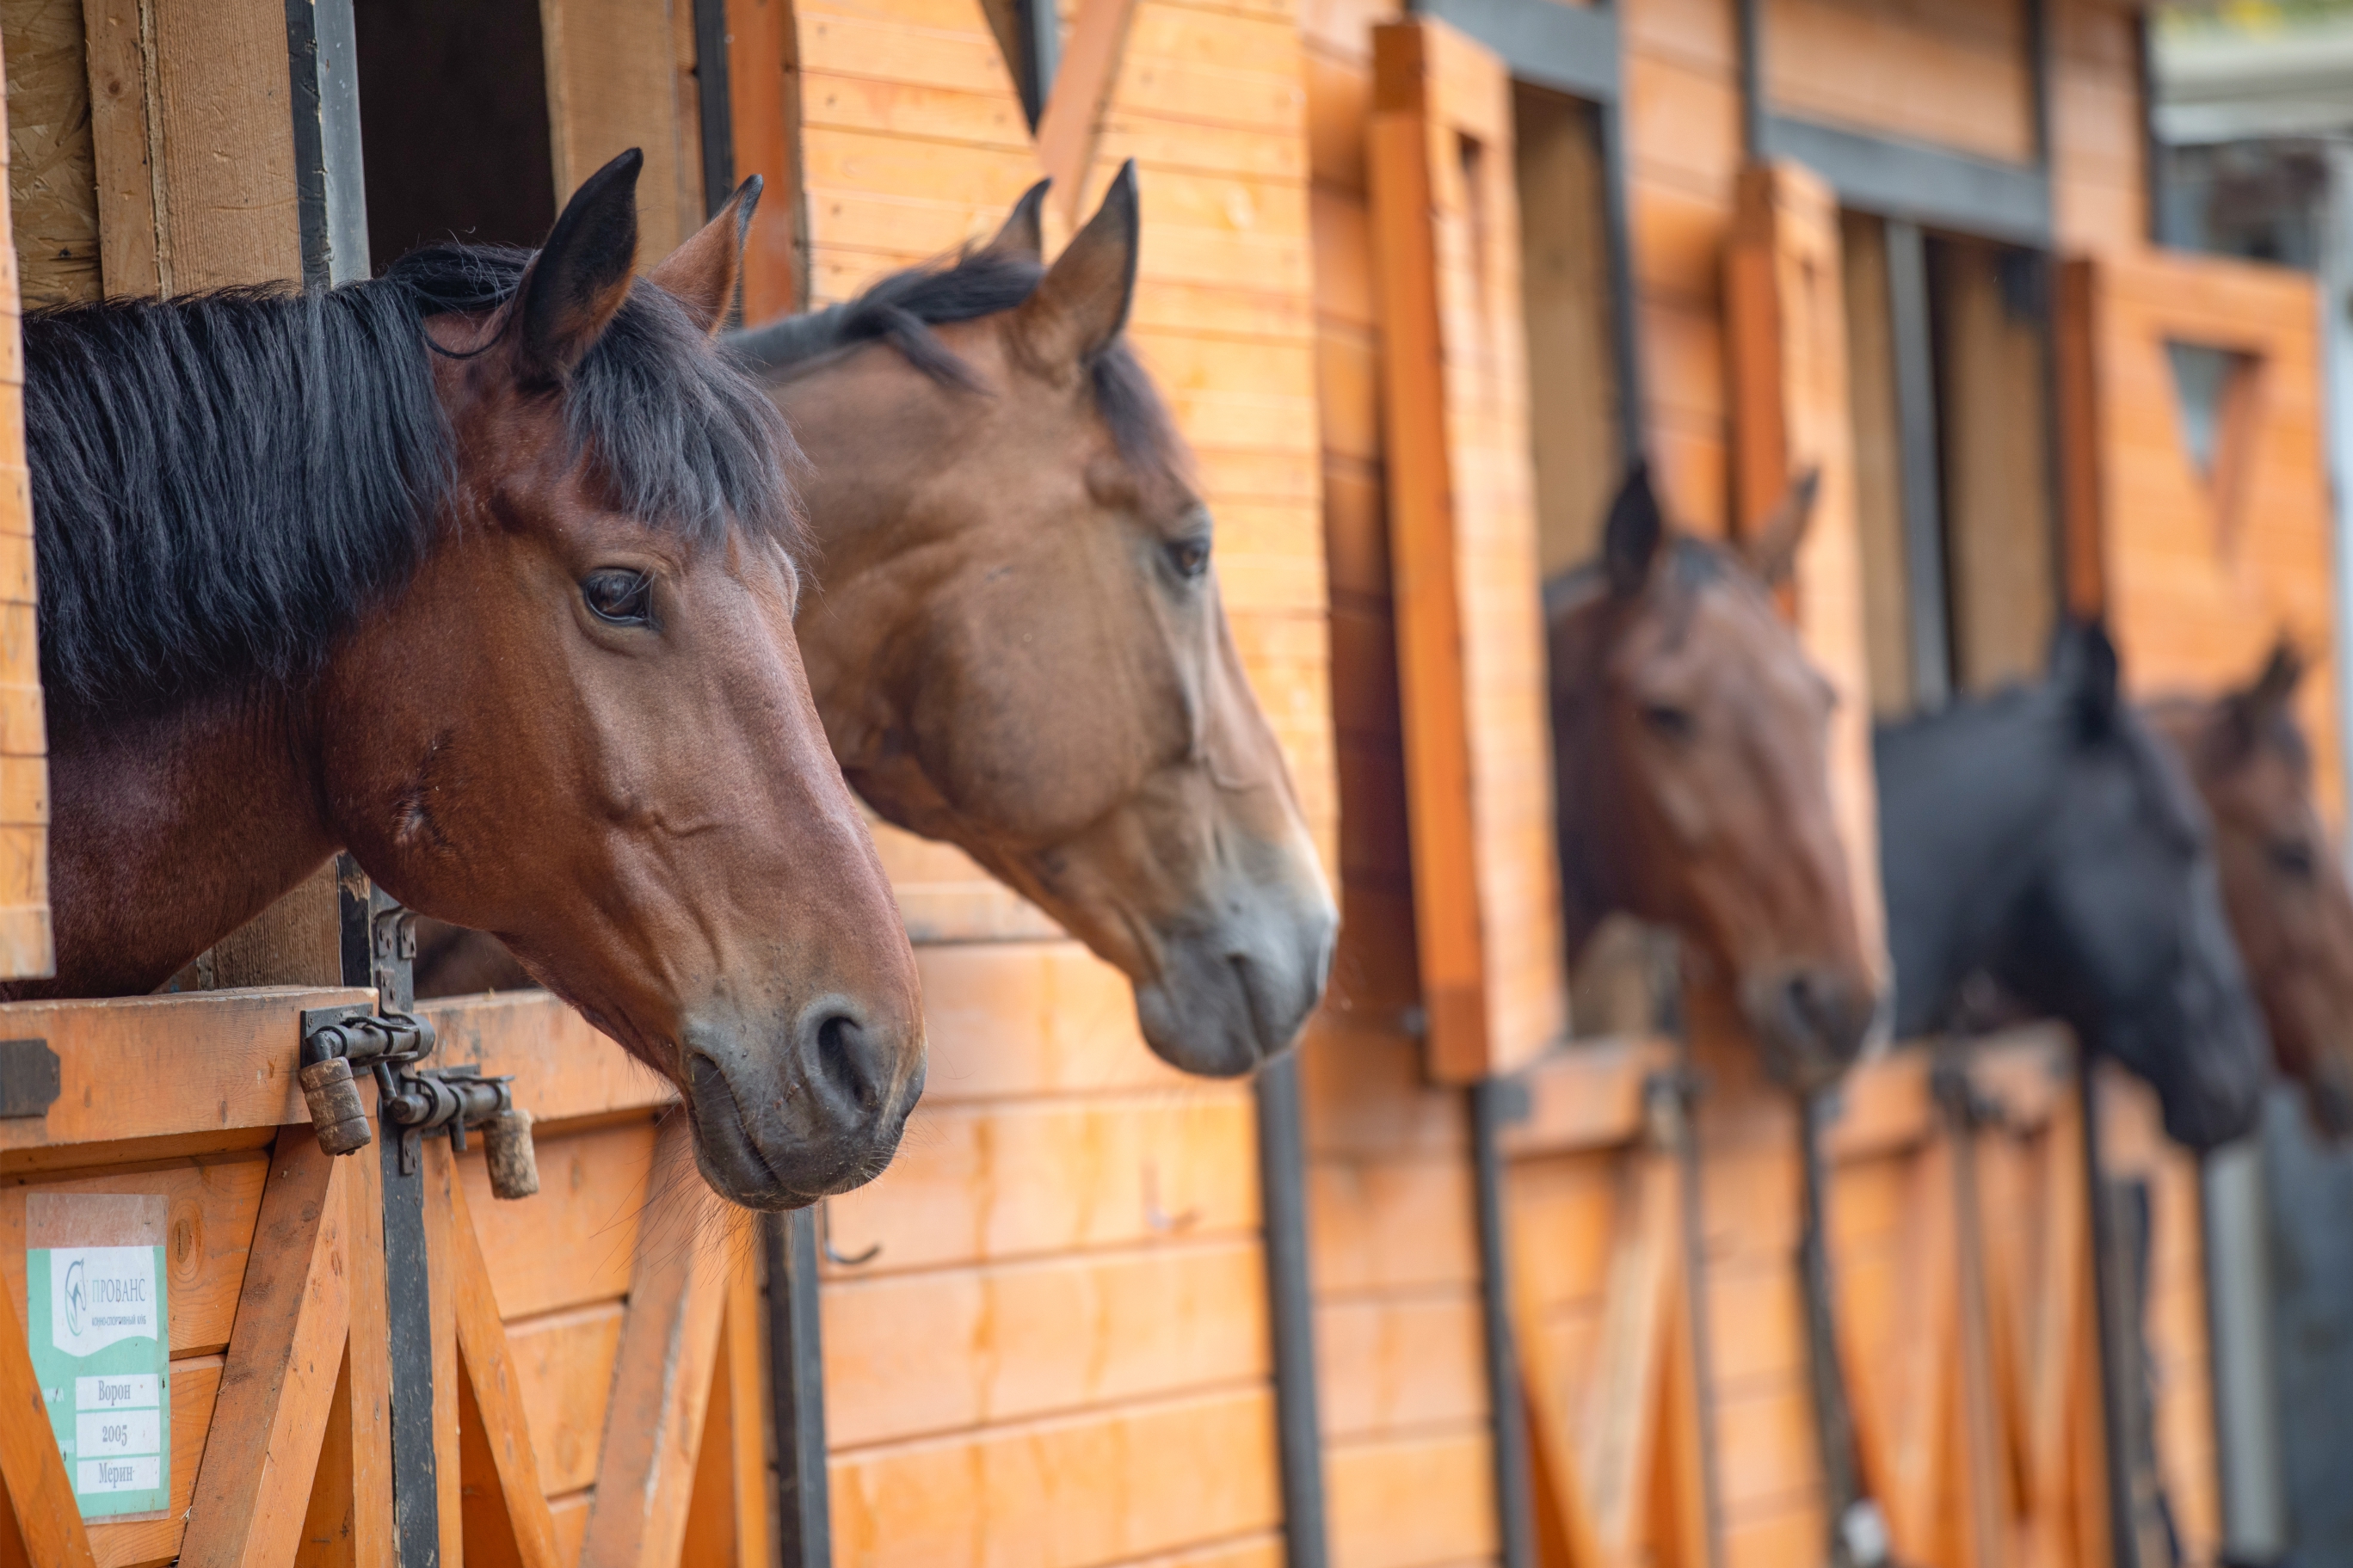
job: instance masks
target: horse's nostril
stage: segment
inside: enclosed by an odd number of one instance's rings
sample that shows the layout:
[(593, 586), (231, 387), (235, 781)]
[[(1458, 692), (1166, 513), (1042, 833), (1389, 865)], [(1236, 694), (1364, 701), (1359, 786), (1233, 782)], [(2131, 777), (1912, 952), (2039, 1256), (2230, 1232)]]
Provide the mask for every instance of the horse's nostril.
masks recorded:
[(884, 1080), (888, 1076), (876, 1058), (873, 1042), (854, 1013), (839, 1004), (819, 1004), (804, 1016), (801, 1033), (813, 1074), (860, 1109), (870, 1113), (879, 1110), (883, 1098)]

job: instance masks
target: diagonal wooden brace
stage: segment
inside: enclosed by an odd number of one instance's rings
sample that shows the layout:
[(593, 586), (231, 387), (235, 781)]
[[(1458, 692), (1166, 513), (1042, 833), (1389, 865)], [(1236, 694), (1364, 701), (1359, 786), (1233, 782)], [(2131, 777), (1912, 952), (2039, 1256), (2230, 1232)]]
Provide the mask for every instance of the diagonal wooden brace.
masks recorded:
[[(485, 1456), (495, 1480), (495, 1490), (522, 1568), (559, 1568), (561, 1562), (553, 1520), (542, 1486), (517, 1372), (460, 1180), (453, 1169), (429, 1190), (448, 1193), (450, 1289), (454, 1298), (458, 1344), (466, 1386), (461, 1423), (468, 1430), (463, 1450), (467, 1462)], [(445, 1143), (436, 1140), (426, 1154), (438, 1164), (453, 1159)], [(468, 1490), (473, 1492), (488, 1478), (470, 1476)]]
[(37, 1568), (88, 1568), (95, 1563), (90, 1542), (66, 1471), (13, 1300), (0, 1290), (0, 1483), (4, 1483), (28, 1561)]
[[(669, 1568), (680, 1560), (715, 1365), (729, 1272), (715, 1250), (649, 1225), (639, 1237), (589, 1521), (580, 1559), (581, 1568)], [(689, 1169), (683, 1150), (670, 1146), (657, 1152), (656, 1170)], [(671, 1118), (661, 1133), (665, 1145), (684, 1141), (683, 1119)]]
[(344, 1243), (346, 1163), (322, 1153), (309, 1126), (285, 1128), (279, 1137), (248, 1262), (180, 1560), (188, 1568), (281, 1568), (296, 1555), (344, 1352), (350, 1320), (349, 1268)]

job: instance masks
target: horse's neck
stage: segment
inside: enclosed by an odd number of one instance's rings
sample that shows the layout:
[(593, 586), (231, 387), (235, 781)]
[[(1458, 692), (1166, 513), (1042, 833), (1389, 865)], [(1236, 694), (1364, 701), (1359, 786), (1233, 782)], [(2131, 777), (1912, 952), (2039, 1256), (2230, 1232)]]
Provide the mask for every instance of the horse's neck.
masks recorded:
[(337, 847), (322, 819), (320, 780), (282, 701), (214, 698), (168, 714), (103, 726), (53, 722), (48, 763), (52, 800), (49, 882), (58, 960), (55, 978), (1, 989), (12, 995), (115, 995), (145, 994), (301, 880)]
[(1898, 1037), (1925, 1032), (1947, 1012), (1960, 983), (1992, 958), (2008, 917), (2038, 875), (2044, 831), (2061, 779), (2059, 756), (2051, 740), (2057, 719), (2039, 695), (1970, 707), (1880, 732), (1875, 746), (1881, 829), (1881, 861), (1891, 951), (1896, 970)]

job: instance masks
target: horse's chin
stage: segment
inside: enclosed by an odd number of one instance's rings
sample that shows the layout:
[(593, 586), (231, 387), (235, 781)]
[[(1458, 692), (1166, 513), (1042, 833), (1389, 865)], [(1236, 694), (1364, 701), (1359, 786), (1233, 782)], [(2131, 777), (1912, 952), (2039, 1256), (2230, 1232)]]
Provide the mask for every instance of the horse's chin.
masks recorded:
[(1186, 1073), (1228, 1079), (1245, 1075), (1291, 1048), (1322, 998), (1336, 942), (1337, 912), (1319, 882), (1309, 888), (1262, 889), (1239, 910), (1193, 927), (1159, 932), (1157, 973), (1134, 986), (1139, 1024), (1147, 1044), (1156, 1055)]

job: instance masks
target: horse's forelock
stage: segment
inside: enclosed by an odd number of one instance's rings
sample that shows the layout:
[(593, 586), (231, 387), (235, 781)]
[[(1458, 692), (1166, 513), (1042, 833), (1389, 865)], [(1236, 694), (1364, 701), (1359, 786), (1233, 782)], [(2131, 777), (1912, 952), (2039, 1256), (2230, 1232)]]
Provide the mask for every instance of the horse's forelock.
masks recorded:
[[(961, 391), (980, 391), (978, 379), (932, 328), (969, 321), (1015, 310), (1033, 294), (1047, 269), (1039, 260), (970, 246), (949, 256), (884, 275), (849, 301), (727, 336), (729, 349), (766, 374), (783, 378), (839, 350), (867, 343), (888, 343), (931, 379)], [(1189, 453), (1156, 388), (1123, 332), (1087, 366), (1093, 403), (1123, 459), (1150, 481), (1188, 488), (1191, 481)]]
[[(788, 426), (737, 355), (719, 349), (681, 304), (656, 285), (640, 279), (616, 316), (574, 371), (564, 391), (565, 419), (575, 455), (590, 464), (616, 509), (651, 521), (681, 528), (707, 541), (735, 526), (777, 540), (798, 555), (807, 539), (795, 481), (803, 462)], [(426, 247), (395, 263), (385, 280), (407, 291), (421, 315), (484, 312), (512, 301), (534, 253), (512, 247), (450, 245)]]

